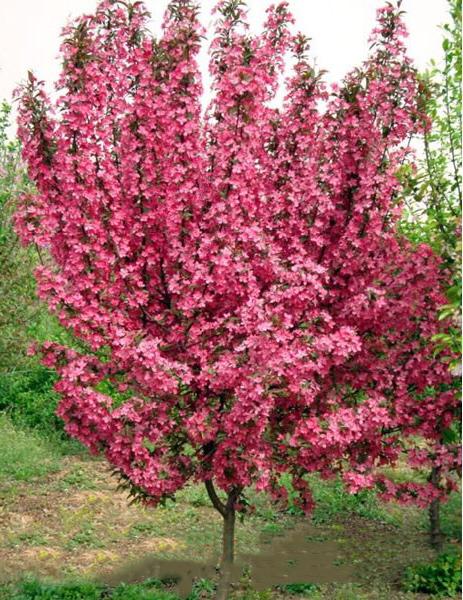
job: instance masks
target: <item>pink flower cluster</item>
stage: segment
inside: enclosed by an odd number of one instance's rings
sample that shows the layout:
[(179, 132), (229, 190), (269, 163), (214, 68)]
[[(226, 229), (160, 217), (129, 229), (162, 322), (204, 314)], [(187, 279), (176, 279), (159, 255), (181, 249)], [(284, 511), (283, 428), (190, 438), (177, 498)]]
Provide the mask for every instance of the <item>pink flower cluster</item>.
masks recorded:
[[(430, 337), (446, 326), (435, 318), (445, 277), (429, 247), (413, 247), (398, 235), (396, 225), (401, 213), (401, 188), (397, 174), (404, 160), (410, 160), (409, 138), (429, 125), (420, 108), (420, 87), (403, 45), (404, 26), (390, 5), (379, 11), (370, 58), (330, 91), (307, 59), (307, 39), (291, 32), (292, 19), (286, 2), (270, 7), (262, 35), (249, 35), (244, 10), (232, 2), (220, 1), (210, 61), (214, 98), (204, 117), (201, 113), (201, 84), (197, 61), (202, 33), (195, 5), (185, 0), (173, 0), (166, 14), (162, 38), (156, 41), (148, 32), (144, 4), (102, 0), (94, 15), (83, 16), (64, 31), (59, 99), (52, 104), (32, 74), (20, 93), (19, 134), (36, 194), (23, 196), (16, 222), (23, 241), (45, 249), (45, 264), (36, 270), (40, 295), (76, 338), (76, 350), (49, 343), (41, 348), (44, 362), (59, 371), (60, 414), (69, 433), (106, 458), (153, 504), (174, 493), (188, 481), (214, 479), (223, 491), (254, 485), (282, 498), (281, 474), (289, 473), (304, 510), (314, 505), (305, 475), (316, 471), (326, 478), (341, 472), (351, 491), (376, 487), (386, 496), (428, 501), (441, 491), (426, 485), (404, 489), (388, 481), (380, 471), (408, 454), (412, 465), (439, 465), (444, 479), (458, 461), (454, 448), (442, 445), (442, 431), (455, 421), (458, 403), (447, 368), (433, 353)], [(271, 107), (289, 52), (294, 63), (282, 108)]]

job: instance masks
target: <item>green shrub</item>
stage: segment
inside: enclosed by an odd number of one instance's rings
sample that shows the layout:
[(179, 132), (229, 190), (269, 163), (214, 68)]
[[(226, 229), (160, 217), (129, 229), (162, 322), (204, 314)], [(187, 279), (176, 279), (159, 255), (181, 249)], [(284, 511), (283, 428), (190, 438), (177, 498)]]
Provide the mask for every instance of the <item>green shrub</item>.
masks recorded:
[(7, 373), (0, 377), (0, 410), (8, 413), (14, 423), (23, 426), (35, 428), (45, 433), (53, 431), (63, 433), (63, 422), (55, 415), (58, 399), (58, 395), (54, 392), (53, 386), (57, 376), (54, 372), (31, 360), (30, 368), (23, 371)]
[(428, 593), (438, 597), (452, 597), (462, 590), (461, 562), (461, 558), (455, 554), (441, 554), (433, 563), (425, 564), (420, 564), (408, 567), (404, 573), (403, 582), (404, 590), (414, 592)]
[(11, 108), (6, 102), (0, 102), (0, 109), (0, 373), (8, 373), (18, 369), (23, 369), (28, 361), (26, 351), (29, 342), (28, 325), (38, 318), (41, 308), (35, 294), (35, 283), (32, 273), (38, 259), (34, 250), (24, 248), (19, 242), (13, 226), (13, 216), (18, 196), (31, 191), (31, 184), (28, 180), (24, 164), (21, 158), (21, 148), (17, 140), (10, 140), (8, 134)]
[(30, 364), (30, 368), (24, 371), (13, 372), (0, 374), (0, 417), (3, 413), (18, 431), (23, 429), (28, 436), (32, 430), (34, 439), (38, 439), (38, 435), (47, 442), (48, 446), (53, 446), (56, 454), (76, 454), (84, 451), (84, 446), (77, 441), (68, 437), (64, 430), (64, 423), (55, 415), (59, 397), (53, 390), (53, 385), (56, 380), (56, 374), (33, 359)]

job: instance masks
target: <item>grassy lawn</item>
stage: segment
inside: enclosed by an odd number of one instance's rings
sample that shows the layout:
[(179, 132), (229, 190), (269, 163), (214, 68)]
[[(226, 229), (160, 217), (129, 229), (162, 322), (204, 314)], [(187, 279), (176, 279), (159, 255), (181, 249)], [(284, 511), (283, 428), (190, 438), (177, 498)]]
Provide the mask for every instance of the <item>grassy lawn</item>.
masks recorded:
[[(219, 552), (221, 522), (201, 486), (192, 486), (179, 493), (177, 501), (156, 509), (128, 505), (125, 494), (115, 491), (117, 483), (110, 475), (106, 463), (90, 457), (83, 452), (71, 454), (56, 442), (48, 442), (36, 434), (18, 429), (5, 418), (0, 418), (0, 582), (0, 600), (104, 600), (148, 600), (173, 598), (174, 593), (209, 599)], [(279, 511), (264, 497), (255, 496), (256, 511), (237, 526), (238, 571), (235, 598), (264, 599), (306, 597), (318, 600), (391, 600), (430, 598), (426, 594), (402, 593), (400, 583), (404, 569), (412, 563), (432, 561), (436, 554), (427, 546), (426, 515), (417, 508), (380, 504), (368, 493), (350, 497), (337, 482), (322, 483), (314, 478), (313, 485), (318, 505), (310, 522), (291, 510)], [(443, 523), (451, 545), (457, 546), (460, 535), (459, 499), (456, 494), (443, 509)], [(192, 593), (190, 581), (196, 581)]]

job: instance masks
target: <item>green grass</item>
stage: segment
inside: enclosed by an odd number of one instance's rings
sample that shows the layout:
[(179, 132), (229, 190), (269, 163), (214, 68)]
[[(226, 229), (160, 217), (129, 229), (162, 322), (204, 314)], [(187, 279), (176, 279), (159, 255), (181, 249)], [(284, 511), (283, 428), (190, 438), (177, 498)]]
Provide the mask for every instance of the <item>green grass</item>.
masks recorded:
[[(0, 415), (0, 495), (17, 519), (4, 527), (4, 542), (0, 544), (0, 563), (4, 558), (9, 566), (9, 580), (32, 572), (38, 579), (0, 585), (0, 600), (175, 600), (171, 586), (150, 581), (137, 585), (120, 585), (112, 589), (93, 582), (101, 566), (112, 569), (119, 557), (135, 558), (152, 552), (167, 560), (194, 557), (201, 562), (216, 554), (220, 540), (220, 517), (211, 508), (204, 486), (190, 485), (179, 493), (177, 500), (157, 509), (129, 508), (114, 495), (115, 482), (108, 478), (104, 463), (86, 455), (66, 456), (65, 442), (46, 433), (20, 427), (5, 415)], [(398, 590), (397, 584), (406, 567), (418, 560), (431, 565), (433, 557), (423, 534), (427, 521), (427, 512), (397, 505), (393, 508), (378, 501), (371, 492), (347, 494), (338, 480), (326, 481), (312, 475), (311, 482), (316, 504), (313, 530), (308, 530), (307, 542), (327, 542), (331, 540), (339, 545), (342, 561), (351, 561), (361, 576), (358, 584), (321, 584), (317, 586), (295, 581), (271, 590), (255, 591), (251, 585), (238, 587), (232, 600), (288, 600), (305, 597), (317, 600), (414, 600), (416, 593)], [(258, 552), (264, 543), (280, 543), (274, 539), (305, 522), (291, 499), (292, 490), (287, 482), (290, 499), (288, 510), (275, 506), (264, 495), (249, 491), (249, 501), (256, 509), (237, 524), (237, 555)], [(442, 508), (442, 522), (445, 533), (454, 542), (460, 536), (459, 495), (455, 493)], [(208, 600), (213, 598), (214, 583), (208, 580), (198, 580), (188, 600)], [(81, 582), (60, 584), (39, 579), (52, 572), (47, 565), (63, 565), (62, 578), (81, 578)], [(33, 563), (37, 555), (43, 563)], [(26, 516), (23, 526), (19, 516)], [(47, 507), (45, 518), (41, 507)]]
[[(315, 524), (323, 524), (332, 522), (336, 518), (343, 514), (354, 514), (372, 520), (395, 524), (394, 519), (377, 499), (372, 491), (363, 490), (355, 494), (348, 493), (339, 479), (323, 480), (316, 473), (308, 477), (315, 503), (315, 508), (311, 518)], [(302, 516), (302, 511), (294, 502), (294, 493), (289, 476), (281, 475), (281, 483), (286, 487), (288, 494), (288, 506), (286, 513), (291, 515)], [(266, 514), (266, 519), (278, 518), (278, 515)]]
[(4, 415), (0, 415), (0, 454), (1, 458), (0, 465), (0, 479), (18, 481), (28, 481), (45, 476), (60, 469), (60, 457), (56, 452), (56, 448), (40, 436), (34, 431), (25, 431), (18, 428)]

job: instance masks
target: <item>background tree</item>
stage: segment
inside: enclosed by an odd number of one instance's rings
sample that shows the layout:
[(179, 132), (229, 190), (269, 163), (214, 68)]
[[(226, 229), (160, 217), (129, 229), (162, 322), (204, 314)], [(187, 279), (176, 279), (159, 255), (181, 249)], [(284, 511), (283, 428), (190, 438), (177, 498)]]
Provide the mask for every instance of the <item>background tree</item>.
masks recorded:
[[(22, 196), (17, 225), (24, 241), (46, 249), (52, 260), (37, 270), (39, 292), (62, 323), (79, 339), (79, 348), (45, 342), (40, 348), (45, 364), (59, 371), (60, 412), (68, 432), (96, 452), (103, 452), (134, 498), (157, 505), (192, 480), (204, 482), (212, 502), (224, 520), (221, 598), (227, 595), (233, 552), (235, 513), (247, 509), (246, 488), (252, 485), (283, 501), (287, 492), (280, 479), (289, 474), (299, 506), (308, 513), (314, 505), (306, 475), (315, 471), (328, 478), (341, 472), (348, 489), (376, 488), (386, 497), (427, 504), (454, 485), (445, 475), (457, 461), (456, 449), (442, 445), (438, 427), (451, 425), (459, 402), (448, 384), (452, 377), (428, 341), (447, 327), (436, 315), (446, 280), (429, 246), (414, 247), (397, 233), (401, 188), (396, 172), (409, 156), (408, 138), (425, 127), (420, 87), (402, 41), (404, 30), (398, 11), (389, 4), (379, 12), (369, 60), (329, 94), (307, 58), (307, 39), (290, 33), (291, 16), (285, 2), (269, 10), (262, 35), (250, 36), (242, 1), (220, 2), (210, 61), (214, 97), (205, 118), (201, 118), (201, 86), (196, 58), (202, 33), (194, 3), (178, 0), (168, 5), (162, 38), (155, 41), (147, 31), (144, 5), (103, 0), (95, 14), (82, 17), (64, 31), (61, 95), (53, 107), (32, 73), (21, 92), (19, 130), (30, 175), (38, 191)], [(395, 463), (404, 455), (413, 464), (429, 465), (438, 460), (444, 485), (392, 482), (381, 468)], [(294, 66), (283, 108), (271, 108), (287, 50), (293, 52)], [(432, 452), (413, 447), (418, 435), (432, 441)]]
[(31, 251), (21, 247), (12, 225), (12, 218), (17, 198), (28, 186), (25, 168), (22, 164), (19, 144), (8, 139), (7, 131), (9, 124), (10, 107), (4, 102), (0, 109), (0, 376), (10, 374), (14, 370), (23, 367), (28, 343), (28, 327), (37, 309), (37, 302), (34, 291), (35, 285), (32, 275), (33, 255)]
[(37, 300), (33, 271), (40, 260), (35, 248), (22, 248), (13, 226), (14, 212), (18, 198), (23, 192), (32, 192), (33, 188), (27, 177), (26, 168), (21, 158), (20, 143), (8, 137), (11, 107), (6, 103), (2, 103), (0, 111), (0, 411), (7, 411), (13, 420), (29, 427), (41, 427), (51, 433), (56, 433), (56, 429), (62, 433), (63, 427), (61, 420), (55, 416), (57, 397), (52, 388), (56, 377), (53, 371), (41, 365), (36, 358), (26, 355), (31, 338), (44, 339), (68, 340), (52, 317), (48, 315), (44, 305)]
[[(449, 0), (450, 23), (444, 24), (443, 61), (432, 61), (432, 69), (423, 76), (423, 83), (427, 90), (424, 108), (432, 125), (424, 131), (423, 157), (416, 171), (411, 165), (405, 165), (402, 170), (405, 184), (404, 190), (406, 205), (402, 229), (409, 239), (418, 244), (423, 242), (431, 246), (441, 261), (441, 268), (449, 274), (449, 284), (446, 290), (446, 300), (440, 311), (440, 319), (451, 319), (451, 325), (448, 330), (435, 335), (436, 352), (448, 347), (452, 353), (447, 356), (450, 368), (457, 376), (461, 371), (461, 298), (462, 294), (461, 271), (461, 196), (462, 182), (461, 178), (462, 156), (461, 96), (462, 74), (461, 51), (462, 42), (461, 31), (461, 0)], [(443, 537), (439, 520), (440, 502), (436, 499), (430, 505), (430, 528), (432, 544), (438, 548), (442, 546)], [(443, 427), (441, 441), (455, 444), (461, 437), (458, 418), (452, 428)], [(440, 467), (434, 466), (430, 477), (438, 485), (440, 477)]]

